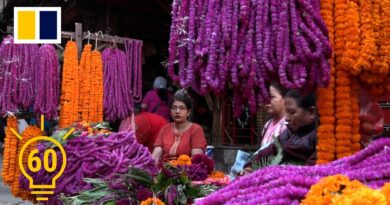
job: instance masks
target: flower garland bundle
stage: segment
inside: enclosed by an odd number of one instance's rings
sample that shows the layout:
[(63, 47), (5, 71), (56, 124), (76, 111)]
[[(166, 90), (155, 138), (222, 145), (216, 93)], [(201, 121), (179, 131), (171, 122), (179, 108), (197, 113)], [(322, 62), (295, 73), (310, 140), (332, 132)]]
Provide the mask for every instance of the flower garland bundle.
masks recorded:
[(120, 120), (125, 118), (130, 115), (133, 110), (134, 106), (134, 102), (131, 97), (131, 89), (127, 66), (125, 53), (117, 48), (107, 48), (103, 51), (104, 73), (104, 99), (103, 103), (104, 107), (104, 113), (105, 119), (111, 121)]
[(93, 52), (92, 50), (91, 72), (91, 88), (92, 88), (89, 102), (90, 104), (88, 112), (89, 119), (87, 120), (90, 122), (99, 122), (103, 121), (103, 95), (104, 89), (103, 82), (103, 66), (102, 57), (100, 52), (96, 50), (94, 50)]
[[(34, 200), (35, 196), (34, 198), (27, 190), (20, 187), (19, 180), (19, 176), (21, 175), (21, 171), (18, 167), (15, 171), (15, 176), (16, 176), (13, 182), (12, 181), (11, 191), (14, 196), (22, 198), (24, 200)], [(17, 153), (19, 154), (23, 145), (29, 140), (37, 136), (43, 135), (42, 134), (42, 132), (38, 127), (34, 126), (29, 126), (23, 131), (22, 136), (22, 138), (18, 143)], [(22, 163), (26, 170), (28, 170), (27, 166), (28, 158), (29, 153), (33, 150), (34, 147), (36, 147), (36, 142), (28, 146), (26, 150), (24, 151)]]
[[(91, 189), (93, 185), (83, 180), (85, 178), (100, 178), (114, 183), (119, 179), (121, 174), (128, 174), (130, 167), (141, 169), (151, 175), (157, 172), (153, 159), (148, 149), (137, 142), (133, 132), (122, 132), (107, 136), (104, 134), (99, 134), (95, 136), (86, 137), (82, 135), (71, 139), (68, 139), (64, 148), (67, 155), (67, 165), (62, 176), (57, 180), (53, 195), (49, 196), (48, 204), (56, 204), (55, 201), (59, 199), (59, 195), (62, 194), (65, 196), (73, 196), (80, 193), (85, 190)], [(52, 178), (57, 172), (50, 173), (42, 169), (37, 172), (27, 172), (33, 178), (35, 183), (44, 184), (50, 183)], [(29, 180), (22, 175), (19, 179), (20, 186), (26, 190), (29, 186)], [(54, 148), (56, 152), (58, 165), (56, 171), (61, 167), (62, 157), (58, 148)], [(43, 150), (47, 149), (46, 144), (39, 144), (38, 148), (40, 151), (39, 157), (42, 161), (44, 157)]]
[(78, 121), (79, 117), (79, 76), (78, 61), (77, 46), (76, 42), (72, 41), (68, 41), (65, 48), (64, 55), (64, 60), (62, 76), (62, 81), (60, 103), (60, 110), (59, 127), (62, 128), (70, 126), (74, 122)]
[(200, 205), (240, 204), (298, 204), (305, 196), (308, 192), (311, 186), (315, 184), (322, 178), (333, 175), (340, 174), (346, 175), (352, 180), (358, 180), (364, 182), (368, 186), (372, 188), (378, 188), (384, 186), (384, 184), (390, 181), (390, 152), (387, 150), (390, 145), (390, 139), (386, 138), (382, 138), (374, 141), (365, 149), (350, 157), (347, 157), (324, 165), (308, 166), (272, 166), (257, 170), (251, 174), (240, 178), (234, 181), (229, 185), (207, 196), (195, 204)]
[(0, 46), (0, 114), (4, 115), (7, 111), (16, 112), (18, 107), (24, 109), (28, 108), (32, 105), (34, 98), (34, 86), (35, 62), (38, 49), (38, 46), (33, 44), (14, 44), (12, 36), (6, 36), (3, 40)]
[(348, 21), (345, 14), (348, 8), (348, 4), (346, 0), (336, 0), (334, 7), (334, 20), (335, 36), (334, 40), (335, 62), (336, 81), (335, 94), (335, 115), (336, 119), (335, 128), (336, 150), (336, 158), (338, 159), (352, 154), (351, 147), (351, 137), (352, 133), (351, 129), (352, 121), (351, 98), (350, 76), (349, 72), (345, 71), (344, 65), (341, 63), (343, 59), (342, 55), (346, 48), (346, 34), (348, 31), (345, 26)]
[(79, 105), (80, 119), (81, 121), (90, 122), (89, 117), (90, 104), (92, 104), (91, 99), (92, 81), (91, 83), (92, 78), (91, 73), (92, 56), (91, 52), (92, 46), (91, 44), (88, 44), (84, 46), (79, 65), (79, 74), (80, 80), (79, 78), (80, 85), (79, 83), (80, 88), (79, 97)]
[[(318, 88), (317, 93), (318, 98), (317, 103), (318, 113), (319, 111), (320, 124), (317, 131), (317, 135), (318, 139), (317, 144), (317, 164), (322, 164), (327, 163), (335, 159), (335, 146), (336, 142), (335, 137), (335, 119), (334, 102), (335, 75), (334, 58), (333, 54), (330, 61), (331, 71), (331, 76), (328, 88)], [(321, 2), (321, 14), (329, 31), (329, 39), (332, 46), (334, 42), (333, 16), (334, 0), (325, 0)]]
[(356, 61), (359, 57), (360, 45), (360, 33), (359, 22), (360, 18), (359, 11), (359, 6), (357, 0), (353, 0), (346, 3), (348, 7), (345, 11), (347, 12), (343, 15), (349, 15), (346, 19), (345, 28), (344, 40), (345, 42), (345, 50), (342, 55), (341, 63), (344, 69), (354, 75), (358, 75), (362, 69), (356, 65)]
[(138, 103), (142, 101), (142, 49), (143, 43), (142, 41), (132, 40), (126, 40), (125, 43), (125, 52), (127, 65), (129, 69), (127, 72), (129, 77), (128, 78), (130, 81), (131, 94), (134, 102)]
[(44, 115), (48, 119), (54, 119), (58, 114), (59, 95), (60, 90), (59, 88), (60, 84), (59, 77), (59, 69), (57, 55), (55, 49), (53, 45), (42, 45), (39, 49), (37, 55), (37, 64), (36, 91), (36, 95), (34, 103), (34, 113), (38, 115)]
[(18, 176), (15, 175), (17, 168), (18, 170), (17, 158), (18, 138), (12, 133), (11, 129), (18, 130), (17, 118), (13, 116), (9, 116), (7, 120), (7, 126), (5, 132), (6, 135), (4, 143), (4, 155), (3, 160), (2, 177), (5, 184), (10, 185), (13, 183), (13, 182)]
[(338, 174), (333, 176), (326, 177), (322, 179), (311, 187), (305, 198), (301, 203), (301, 205), (316, 205), (327, 204), (331, 205), (346, 204), (366, 204), (385, 205), (389, 204), (386, 202), (390, 199), (390, 195), (386, 195), (386, 190), (390, 185), (388, 182), (381, 190), (375, 190), (368, 187), (356, 180), (350, 181), (348, 177), (343, 175)]
[[(224, 93), (227, 84), (231, 82), (234, 91), (234, 116), (240, 115), (242, 103), (249, 103), (252, 113), (256, 112), (256, 105), (270, 100), (267, 85), (273, 80), (280, 80), (283, 85), (289, 88), (303, 88), (312, 89), (318, 86), (324, 86), (328, 84), (330, 75), (330, 67), (327, 61), (331, 53), (331, 49), (328, 39), (328, 31), (319, 13), (319, 7), (304, 0), (276, 1), (252, 0), (203, 0), (199, 1), (191, 0), (174, 0), (172, 6), (172, 20), (169, 44), (168, 72), (171, 78), (183, 87), (191, 87), (202, 95), (211, 92), (218, 94)], [(178, 73), (175, 72), (175, 65), (178, 61)]]

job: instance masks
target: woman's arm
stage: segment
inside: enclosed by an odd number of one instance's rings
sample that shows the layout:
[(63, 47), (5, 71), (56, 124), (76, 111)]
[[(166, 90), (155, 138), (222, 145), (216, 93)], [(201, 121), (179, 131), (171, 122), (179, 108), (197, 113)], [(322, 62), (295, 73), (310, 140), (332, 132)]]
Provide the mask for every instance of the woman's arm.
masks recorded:
[(158, 164), (161, 158), (162, 154), (163, 151), (161, 147), (155, 147), (152, 154), (152, 157), (155, 161), (155, 165), (159, 165)]
[(198, 148), (195, 148), (191, 150), (191, 156), (193, 156), (197, 154), (204, 154), (204, 151), (203, 150)]

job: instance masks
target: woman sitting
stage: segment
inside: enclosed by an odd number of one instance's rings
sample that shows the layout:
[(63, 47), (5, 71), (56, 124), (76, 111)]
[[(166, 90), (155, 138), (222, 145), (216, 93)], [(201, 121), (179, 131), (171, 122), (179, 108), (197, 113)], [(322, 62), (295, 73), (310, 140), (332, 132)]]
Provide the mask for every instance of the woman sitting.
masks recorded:
[[(316, 160), (317, 126), (316, 97), (314, 93), (304, 94), (297, 90), (291, 90), (284, 96), (284, 105), (286, 114), (285, 119), (287, 123), (287, 130), (282, 133), (278, 141), (280, 143), (282, 150), (282, 159), (281, 163), (286, 163), (284, 164), (293, 163), (311, 165), (315, 164)], [(274, 141), (274, 143), (257, 153), (253, 161), (260, 163), (266, 159), (277, 154), (278, 150)], [(248, 164), (241, 174), (246, 174), (252, 172), (251, 164)]]
[(189, 95), (183, 90), (179, 90), (174, 96), (173, 102), (170, 109), (170, 114), (173, 122), (168, 124), (161, 129), (155, 143), (155, 147), (152, 154), (157, 163), (162, 160), (165, 161), (176, 159), (179, 155), (185, 155), (192, 156), (196, 154), (204, 154), (205, 149), (207, 144), (204, 133), (202, 127), (195, 123), (190, 122), (189, 118), (191, 114), (192, 106), (192, 101)]
[(286, 129), (285, 115), (284, 102), (284, 95), (286, 94), (287, 90), (278, 83), (271, 83), (269, 90), (270, 90), (270, 103), (265, 106), (267, 111), (273, 118), (265, 123), (262, 133), (262, 138), (260, 150), (272, 144), (274, 136), (277, 139)]

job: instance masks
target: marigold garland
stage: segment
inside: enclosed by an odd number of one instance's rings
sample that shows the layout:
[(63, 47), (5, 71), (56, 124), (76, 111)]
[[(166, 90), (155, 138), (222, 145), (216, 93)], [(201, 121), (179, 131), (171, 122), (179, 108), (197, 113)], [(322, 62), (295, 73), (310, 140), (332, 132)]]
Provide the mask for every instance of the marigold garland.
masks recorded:
[(6, 135), (4, 145), (4, 152), (3, 163), (2, 176), (3, 180), (6, 185), (11, 185), (13, 182), (17, 177), (15, 174), (17, 167), (17, 152), (18, 138), (12, 133), (11, 129), (18, 130), (17, 118), (13, 116), (9, 116), (7, 120), (7, 126), (5, 132)]
[(166, 204), (159, 199), (157, 198), (149, 198), (143, 201), (141, 201), (140, 205), (164, 205)]
[[(317, 106), (320, 118), (321, 123), (317, 131), (318, 142), (317, 143), (317, 164), (323, 164), (334, 160), (335, 156), (335, 151), (334, 126), (335, 119), (334, 114), (334, 89), (335, 79), (334, 57), (333, 53), (330, 60), (331, 72), (331, 76), (328, 88), (319, 88), (317, 92), (318, 96)], [(332, 47), (334, 43), (333, 15), (334, 16), (333, 10), (334, 4), (334, 0), (322, 0), (321, 3), (321, 15), (324, 20), (327, 27), (329, 31), (329, 39)]]
[(344, 69), (354, 75), (358, 75), (362, 69), (354, 64), (356, 64), (356, 59), (359, 58), (360, 44), (360, 36), (359, 19), (360, 21), (358, 2), (352, 0), (347, 3), (348, 7), (345, 12), (348, 14), (348, 18), (346, 18), (346, 22), (345, 27), (346, 25), (345, 34), (345, 50), (342, 56), (341, 63)]
[(91, 85), (91, 63), (92, 57), (91, 53), (92, 45), (88, 44), (84, 46), (81, 58), (79, 65), (80, 88), (79, 99), (79, 104), (80, 120), (82, 121), (89, 122), (89, 111), (90, 103)]
[(360, 138), (361, 140), (360, 131), (360, 124), (359, 115), (360, 111), (359, 100), (359, 86), (357, 80), (353, 80), (351, 86), (352, 91), (351, 96), (352, 119), (351, 125), (352, 130), (351, 131), (352, 136), (351, 137), (351, 148), (352, 154), (356, 153), (357, 152), (361, 149), (360, 144)]
[(72, 41), (68, 41), (65, 48), (64, 55), (64, 59), (62, 80), (62, 84), (60, 102), (60, 108), (59, 127), (62, 128), (68, 127), (79, 119), (78, 114), (79, 116), (79, 76), (78, 61), (77, 46), (76, 42)]
[[(29, 191), (20, 188), (19, 181), (19, 177), (21, 174), (21, 172), (19, 168), (15, 169), (15, 174), (16, 178), (13, 182), (11, 187), (11, 191), (14, 196), (22, 198), (24, 200), (32, 200), (36, 197), (31, 196)], [(22, 139), (18, 141), (18, 144), (17, 153), (20, 153), (22, 147), (26, 142), (34, 137), (42, 135), (42, 132), (38, 127), (34, 126), (29, 126), (23, 131), (22, 135)], [(27, 168), (28, 156), (31, 150), (35, 147), (37, 143), (33, 143), (27, 147), (23, 154), (23, 158), (22, 162), (24, 167)]]

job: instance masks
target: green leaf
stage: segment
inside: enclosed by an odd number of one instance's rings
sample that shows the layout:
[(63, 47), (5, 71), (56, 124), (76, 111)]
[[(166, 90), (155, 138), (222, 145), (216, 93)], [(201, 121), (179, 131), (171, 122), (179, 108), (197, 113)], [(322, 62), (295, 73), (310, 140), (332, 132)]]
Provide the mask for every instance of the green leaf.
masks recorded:
[(104, 203), (104, 205), (115, 205), (117, 204), (113, 201), (109, 201), (109, 202)]
[(153, 183), (153, 179), (151, 175), (145, 171), (144, 170), (132, 167), (133, 168), (130, 168), (127, 174), (124, 175), (127, 177), (133, 179), (137, 182), (147, 187), (150, 187)]

